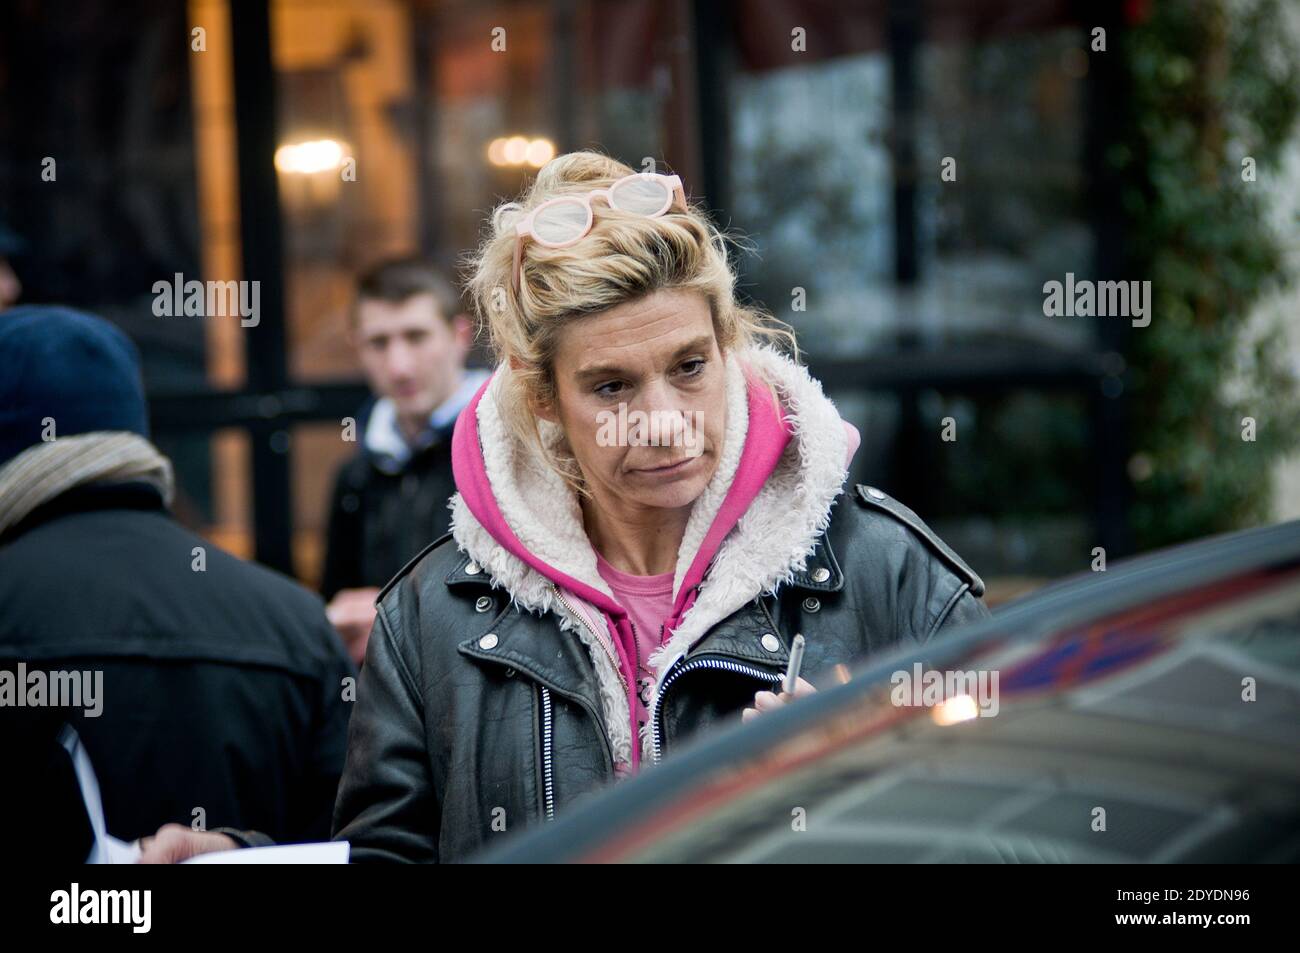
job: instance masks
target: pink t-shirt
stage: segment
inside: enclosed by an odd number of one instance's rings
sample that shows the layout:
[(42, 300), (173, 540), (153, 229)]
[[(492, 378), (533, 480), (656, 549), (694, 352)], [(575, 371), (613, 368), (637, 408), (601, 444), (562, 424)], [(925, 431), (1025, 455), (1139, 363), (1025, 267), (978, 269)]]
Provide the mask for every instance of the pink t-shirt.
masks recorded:
[(638, 725), (644, 725), (648, 717), (647, 706), (655, 681), (655, 674), (648, 664), (650, 655), (661, 643), (663, 625), (672, 610), (673, 571), (648, 577), (625, 573), (615, 568), (597, 553), (597, 568), (602, 578), (607, 582), (619, 604), (628, 611), (636, 637), (635, 653), (637, 670), (636, 679), (637, 710), (636, 715)]

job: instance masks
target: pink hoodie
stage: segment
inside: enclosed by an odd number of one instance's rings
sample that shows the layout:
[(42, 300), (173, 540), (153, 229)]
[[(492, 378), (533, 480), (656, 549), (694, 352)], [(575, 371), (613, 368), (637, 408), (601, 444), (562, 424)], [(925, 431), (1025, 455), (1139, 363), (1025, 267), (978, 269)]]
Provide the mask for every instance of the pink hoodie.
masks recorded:
[[(608, 595), (546, 563), (522, 544), (499, 509), (486, 469), (479, 440), (477, 410), (491, 379), (483, 384), (457, 420), (451, 446), (455, 485), (473, 515), (501, 546), (561, 588), (595, 607), (603, 614), (618, 660), (630, 713), (636, 713), (635, 695), (634, 636), (626, 610)], [(768, 389), (747, 369), (749, 423), (744, 448), (732, 483), (715, 518), (682, 581), (664, 630), (665, 641), (694, 603), (698, 587), (722, 541), (740, 519), (775, 468), (794, 431), (783, 414), (774, 405)], [(860, 441), (856, 429), (847, 423), (850, 459)], [(632, 771), (639, 766), (639, 744), (632, 744)], [(638, 737), (633, 714), (632, 737)]]

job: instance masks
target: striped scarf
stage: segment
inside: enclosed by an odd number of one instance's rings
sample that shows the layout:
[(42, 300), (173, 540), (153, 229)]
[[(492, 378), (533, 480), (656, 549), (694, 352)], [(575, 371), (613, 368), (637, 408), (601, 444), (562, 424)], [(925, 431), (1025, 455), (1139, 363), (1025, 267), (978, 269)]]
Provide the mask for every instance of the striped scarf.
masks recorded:
[(69, 436), (31, 446), (0, 468), (0, 536), (40, 506), (77, 486), (102, 483), (144, 482), (158, 488), (166, 505), (170, 505), (173, 493), (172, 463), (145, 437), (129, 431), (99, 431)]

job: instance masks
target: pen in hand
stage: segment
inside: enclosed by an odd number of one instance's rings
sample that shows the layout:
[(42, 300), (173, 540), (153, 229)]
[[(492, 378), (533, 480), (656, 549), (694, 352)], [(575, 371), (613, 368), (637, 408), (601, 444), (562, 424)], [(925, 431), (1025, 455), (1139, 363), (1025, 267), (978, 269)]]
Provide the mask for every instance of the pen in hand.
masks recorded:
[(801, 695), (815, 692), (813, 686), (800, 677), (805, 645), (805, 640), (802, 634), (796, 634), (792, 640), (790, 659), (784, 676), (769, 690), (760, 691), (755, 694), (753, 706), (743, 709), (742, 720), (747, 721), (765, 711), (778, 709)]
[(781, 685), (782, 693), (793, 694), (799, 678), (805, 647), (805, 640), (802, 634), (796, 634), (792, 641), (789, 663)]

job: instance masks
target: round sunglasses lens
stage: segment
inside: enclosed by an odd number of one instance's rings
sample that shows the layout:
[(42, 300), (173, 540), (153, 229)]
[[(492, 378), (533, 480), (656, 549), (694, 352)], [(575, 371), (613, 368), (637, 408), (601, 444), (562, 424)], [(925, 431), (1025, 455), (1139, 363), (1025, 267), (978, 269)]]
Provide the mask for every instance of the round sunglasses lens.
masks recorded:
[(541, 241), (556, 244), (572, 241), (580, 236), (587, 224), (588, 211), (585, 204), (575, 199), (559, 202), (540, 211), (535, 217), (533, 223), (533, 230)]
[(658, 213), (667, 207), (670, 195), (668, 190), (661, 180), (640, 177), (626, 180), (615, 187), (611, 194), (611, 204), (618, 209), (643, 215), (652, 215)]

